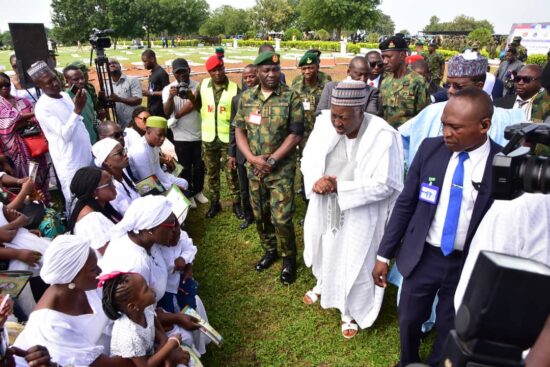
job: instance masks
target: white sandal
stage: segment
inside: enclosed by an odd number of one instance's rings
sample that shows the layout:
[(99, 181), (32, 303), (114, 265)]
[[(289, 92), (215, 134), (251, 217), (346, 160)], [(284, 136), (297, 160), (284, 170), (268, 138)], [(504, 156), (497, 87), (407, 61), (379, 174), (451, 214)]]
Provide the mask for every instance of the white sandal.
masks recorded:
[(319, 300), (320, 294), (316, 294), (313, 290), (308, 290), (310, 291), (307, 291), (303, 298), (303, 302), (306, 304), (311, 305), (315, 303)]
[[(344, 316), (342, 317), (341, 332), (343, 337), (347, 339), (351, 339), (357, 335), (359, 328), (357, 322), (350, 317), (348, 316)], [(346, 335), (345, 332), (348, 332), (351, 331), (351, 335)]]

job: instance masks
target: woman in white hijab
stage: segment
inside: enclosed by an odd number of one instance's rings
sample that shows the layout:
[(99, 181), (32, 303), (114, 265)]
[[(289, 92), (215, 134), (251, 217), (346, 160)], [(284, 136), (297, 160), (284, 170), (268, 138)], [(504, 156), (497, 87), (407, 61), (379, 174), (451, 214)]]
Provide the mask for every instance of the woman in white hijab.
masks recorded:
[[(97, 277), (100, 273), (95, 253), (90, 248), (89, 241), (72, 235), (62, 235), (54, 239), (44, 254), (44, 262), (40, 274), (44, 281), (50, 285), (31, 314), (25, 328), (14, 343), (17, 348), (26, 349), (36, 344), (44, 346), (49, 350), (52, 361), (62, 365), (101, 367), (122, 366), (134, 366), (129, 363), (120, 358), (108, 358), (109, 338), (104, 334), (110, 325), (109, 321), (102, 310), (101, 295), (97, 289)], [(17, 358), (17, 366), (28, 366), (22, 358)]]
[(113, 182), (117, 193), (116, 198), (109, 203), (123, 216), (132, 202), (132, 201), (140, 197), (134, 183), (126, 171), (129, 161), (126, 148), (121, 145), (117, 140), (110, 138), (105, 138), (95, 143), (92, 148), (92, 152), (94, 157), (94, 162), (96, 166), (105, 170), (111, 174), (113, 178)]
[[(173, 231), (180, 231), (179, 224), (172, 210), (171, 205), (165, 197), (150, 195), (134, 200), (121, 221), (111, 229), (111, 241), (100, 263), (104, 275), (115, 271), (139, 273), (144, 277), (150, 287), (154, 289), (157, 303), (164, 295), (167, 287), (169, 267), (164, 258), (161, 246), (170, 246)], [(179, 313), (169, 313), (157, 308), (157, 317), (165, 329), (172, 327), (167, 335), (181, 334), (183, 343), (194, 347), (199, 354), (204, 354), (207, 340), (202, 333), (197, 330), (199, 326), (192, 317)], [(207, 319), (204, 307), (199, 297), (197, 296), (197, 310), (203, 319)]]

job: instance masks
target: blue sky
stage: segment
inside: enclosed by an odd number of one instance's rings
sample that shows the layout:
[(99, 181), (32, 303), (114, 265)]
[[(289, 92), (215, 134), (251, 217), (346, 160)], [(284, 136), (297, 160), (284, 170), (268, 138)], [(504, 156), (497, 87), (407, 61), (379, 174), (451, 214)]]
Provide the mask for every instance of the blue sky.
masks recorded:
[[(431, 16), (436, 15), (443, 21), (452, 20), (456, 15), (463, 14), (480, 19), (488, 19), (495, 27), (495, 33), (508, 34), (512, 23), (537, 22), (550, 22), (550, 0), (524, 0), (520, 2), (513, 0), (463, 0), (457, 1), (435, 0), (382, 0), (381, 10), (390, 15), (396, 24), (396, 30), (406, 29), (414, 34), (428, 23)], [(8, 22), (39, 22), (51, 27), (50, 14), (50, 0), (0, 0), (0, 31), (8, 30)], [(255, 5), (255, 0), (240, 0), (237, 5), (235, 1), (219, 0), (207, 0), (212, 9), (224, 4), (246, 8)]]

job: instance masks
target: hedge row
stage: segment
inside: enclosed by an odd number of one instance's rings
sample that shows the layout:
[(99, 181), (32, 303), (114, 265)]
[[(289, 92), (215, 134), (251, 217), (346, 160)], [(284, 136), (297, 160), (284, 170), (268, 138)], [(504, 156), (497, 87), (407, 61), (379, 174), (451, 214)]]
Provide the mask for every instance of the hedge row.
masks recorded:
[(547, 55), (543, 54), (531, 54), (530, 56), (529, 54), (526, 63), (527, 64), (537, 64), (541, 66), (543, 66), (546, 64), (547, 60)]

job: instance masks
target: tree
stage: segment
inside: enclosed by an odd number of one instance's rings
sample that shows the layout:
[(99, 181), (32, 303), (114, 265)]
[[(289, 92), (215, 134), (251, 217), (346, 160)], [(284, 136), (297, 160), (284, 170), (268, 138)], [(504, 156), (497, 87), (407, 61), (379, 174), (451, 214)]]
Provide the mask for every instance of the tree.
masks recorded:
[(389, 35), (393, 35), (395, 30), (395, 24), (389, 15), (384, 14), (380, 11), (377, 11), (375, 24), (367, 29), (370, 32), (376, 33), (387, 36)]
[(291, 26), (296, 21), (299, 16), (298, 7), (298, 0), (256, 0), (256, 4), (252, 10), (255, 21), (254, 28), (259, 31), (266, 33), (270, 31), (281, 31)]
[(105, 13), (106, 5), (106, 0), (52, 0), (51, 4), (52, 10), (52, 22), (54, 26), (52, 32), (54, 36), (58, 41), (66, 43), (76, 42), (78, 40), (83, 41), (88, 39), (92, 28), (105, 29), (108, 25), (108, 20)]
[(400, 33), (406, 35), (410, 35), (410, 33), (407, 29), (403, 29), (398, 32), (396, 33)]
[(205, 23), (200, 27), (199, 32), (201, 35), (216, 36), (220, 34), (229, 35), (240, 35), (246, 33), (251, 28), (251, 24), (249, 20), (249, 13), (243, 9), (237, 9), (231, 6), (225, 5), (214, 10)]
[(486, 47), (490, 45), (493, 39), (492, 34), (492, 33), (489, 29), (483, 28), (478, 28), (468, 34), (468, 37), (469, 41), (473, 42), (477, 42), (479, 43), (481, 47)]
[(440, 22), (436, 16), (432, 16), (430, 19), (430, 23), (424, 28), (424, 32), (431, 33), (429, 32), (446, 31), (463, 31), (470, 32), (474, 30), (479, 28), (483, 28), (488, 29), (491, 33), (494, 33), (494, 27), (489, 21), (485, 20), (479, 20), (479, 21), (474, 18), (463, 15), (458, 15), (460, 16), (455, 17), (453, 21), (449, 22)]
[(5, 31), (1, 33), (0, 34), (0, 48), (6, 47), (11, 49), (13, 46), (12, 39), (10, 31)]
[(302, 0), (299, 7), (301, 16), (307, 24), (317, 29), (322, 28), (330, 30), (336, 30), (336, 38), (340, 39), (341, 33), (344, 29), (348, 30), (367, 29), (374, 23), (377, 18), (379, 12), (375, 10), (375, 7), (380, 4), (380, 0), (365, 0), (361, 1), (349, 0)]

